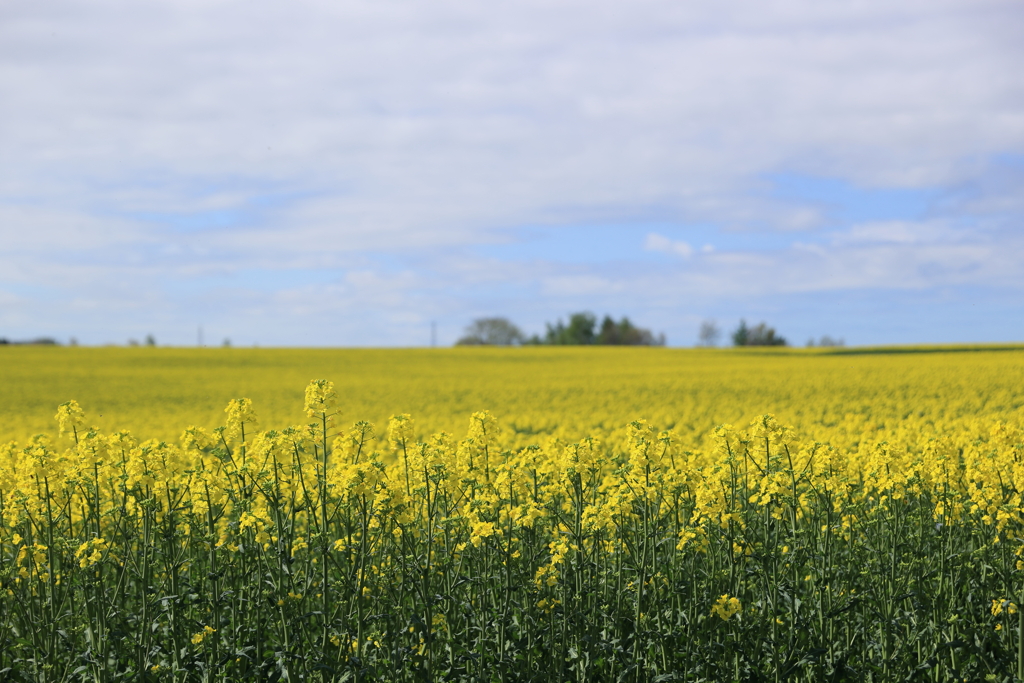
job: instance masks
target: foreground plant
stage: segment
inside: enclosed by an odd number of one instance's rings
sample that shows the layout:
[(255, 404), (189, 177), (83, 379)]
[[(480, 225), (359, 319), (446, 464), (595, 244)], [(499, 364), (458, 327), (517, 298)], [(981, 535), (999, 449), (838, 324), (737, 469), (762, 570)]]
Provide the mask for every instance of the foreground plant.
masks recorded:
[(240, 398), (228, 404), (226, 424), (212, 432), (189, 426), (177, 445), (96, 431), (74, 401), (58, 408), (59, 442), (41, 437), (0, 450), (0, 622), (6, 635), (0, 654), (0, 680), (241, 680), (809, 680), (970, 680), (1024, 678), (1020, 598), (1024, 568), (1021, 507), (1024, 443), (1020, 426), (998, 423), (892, 444), (864, 437), (856, 454), (801, 439), (766, 414), (741, 431), (720, 425), (707, 452), (684, 451), (671, 431), (658, 431), (641, 419), (626, 426), (618, 443), (556, 440), (508, 450), (497, 420), (487, 412), (473, 413), (464, 439), (443, 432), (421, 437), (410, 415), (395, 415), (386, 429), (391, 452), (374, 452), (375, 428), (364, 421), (339, 431), (334, 385), (317, 379), (306, 390), (307, 425), (260, 432), (252, 402)]

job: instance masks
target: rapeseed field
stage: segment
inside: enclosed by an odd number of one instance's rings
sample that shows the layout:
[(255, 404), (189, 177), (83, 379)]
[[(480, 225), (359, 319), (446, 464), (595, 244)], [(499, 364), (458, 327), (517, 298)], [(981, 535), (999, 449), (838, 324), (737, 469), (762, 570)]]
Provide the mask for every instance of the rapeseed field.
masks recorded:
[(9, 680), (620, 681), (1024, 680), (1024, 407), (1024, 351), (1017, 349), (906, 349), (899, 353), (642, 349), (226, 350), (18, 348), (0, 352), (4, 380), (0, 450), (0, 676)]
[(419, 439), (441, 430), (460, 435), (470, 412), (488, 410), (500, 418), (510, 446), (519, 448), (552, 435), (572, 440), (588, 436), (604, 438), (640, 416), (696, 447), (719, 423), (742, 423), (769, 411), (805, 436), (844, 446), (855, 444), (863, 430), (929, 429), (963, 419), (1003, 418), (1021, 407), (1024, 349), (973, 351), (967, 348), (901, 349), (902, 353), (776, 349), (557, 348), (351, 349), (229, 349), (0, 347), (0, 441), (24, 440), (40, 433), (54, 435), (53, 406), (73, 398), (88, 411), (90, 425), (107, 432), (126, 429), (141, 437), (175, 442), (186, 425), (211, 429), (223, 423), (225, 402), (236, 397), (251, 398), (266, 428), (303, 424), (303, 389), (312, 377), (328, 377), (337, 385), (339, 421), (367, 420), (379, 426), (399, 412), (415, 415)]

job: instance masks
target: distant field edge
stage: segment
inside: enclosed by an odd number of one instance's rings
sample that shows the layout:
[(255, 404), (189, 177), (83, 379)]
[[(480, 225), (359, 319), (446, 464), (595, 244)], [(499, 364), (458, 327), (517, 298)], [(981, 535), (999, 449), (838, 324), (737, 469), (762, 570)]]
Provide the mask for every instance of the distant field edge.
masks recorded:
[(1024, 343), (994, 343), (992, 344), (947, 344), (925, 345), (895, 346), (837, 347), (821, 351), (834, 355), (901, 354), (944, 353), (958, 353), (1004, 351), (1024, 351)]
[(135, 347), (108, 345), (83, 345), (79, 346), (18, 344), (0, 345), (0, 349), (16, 349), (43, 350), (50, 353), (64, 350), (103, 351), (126, 351), (143, 356), (154, 351), (193, 351), (210, 355), (256, 352), (322, 352), (345, 351), (425, 352), (432, 353), (449, 351), (459, 354), (516, 350), (561, 351), (591, 349), (615, 352), (624, 350), (717, 352), (766, 355), (872, 355), (1024, 351), (1024, 342), (966, 343), (825, 347), (778, 346), (718, 347), (658, 347), (603, 345), (477, 346), (458, 347), (388, 346), (281, 346), (235, 347), (230, 348), (181, 346)]

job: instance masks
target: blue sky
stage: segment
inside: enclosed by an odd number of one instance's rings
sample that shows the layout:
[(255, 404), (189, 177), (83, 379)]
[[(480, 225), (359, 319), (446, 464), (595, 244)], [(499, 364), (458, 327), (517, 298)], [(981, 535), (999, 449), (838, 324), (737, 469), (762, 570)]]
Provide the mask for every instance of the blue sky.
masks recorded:
[(0, 10), (0, 338), (50, 337), (88, 344), (121, 343), (153, 334), (161, 344), (194, 345), (200, 325), (209, 344), (229, 337), (236, 345), (425, 346), (436, 321), (439, 343), (448, 344), (476, 317), (504, 315), (531, 333), (576, 310), (614, 315), (666, 334), (670, 345), (692, 346), (702, 320), (715, 319), (723, 330), (765, 320), (796, 345), (827, 334), (853, 344), (1024, 341), (1024, 92), (1018, 66), (1024, 62), (1024, 10), (1016, 0), (922, 0), (819, 3), (803, 0), (680, 3), (668, 0), (506, 3), (370, 1), (57, 2), (12, 2)]

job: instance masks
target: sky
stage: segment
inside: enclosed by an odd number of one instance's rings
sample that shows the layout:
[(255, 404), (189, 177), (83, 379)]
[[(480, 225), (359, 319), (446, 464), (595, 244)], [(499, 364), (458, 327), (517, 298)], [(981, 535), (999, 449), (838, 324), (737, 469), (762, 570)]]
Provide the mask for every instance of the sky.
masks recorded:
[(1023, 341), (1024, 321), (1024, 6), (1017, 0), (734, 0), (352, 1), (182, 0), (137, 2), (8, 0), (0, 9), (0, 337), (121, 344), (153, 334), (158, 343), (184, 346), (230, 340), (236, 346), (416, 346), (452, 344), (476, 317), (505, 316), (531, 334), (577, 310), (623, 318), (666, 335), (670, 346), (694, 346), (702, 320), (714, 320), (726, 336), (741, 321), (766, 322), (796, 346), (826, 334), (852, 345)]

